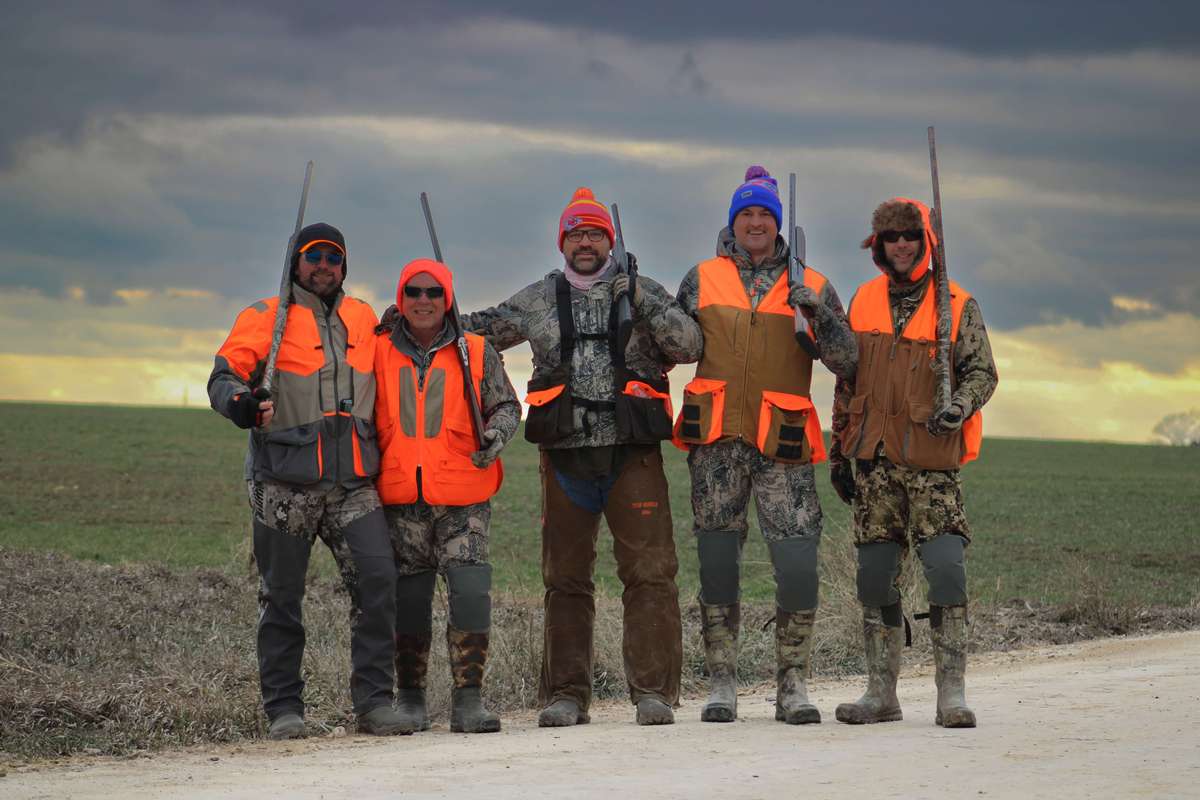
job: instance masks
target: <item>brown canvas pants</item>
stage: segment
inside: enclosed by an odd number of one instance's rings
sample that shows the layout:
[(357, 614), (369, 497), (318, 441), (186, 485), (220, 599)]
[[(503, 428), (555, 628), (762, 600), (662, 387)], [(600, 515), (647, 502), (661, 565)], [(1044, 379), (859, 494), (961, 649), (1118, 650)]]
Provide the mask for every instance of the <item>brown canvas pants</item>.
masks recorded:
[[(623, 585), (623, 664), (633, 704), (649, 694), (673, 706), (678, 701), (682, 660), (682, 633), (676, 579), (677, 562), (667, 487), (661, 453), (655, 452), (627, 461), (609, 495), (603, 513), (613, 535), (617, 574)], [(592, 579), (600, 517), (573, 503), (562, 490), (545, 453), (540, 467), (543, 493), (542, 570), (546, 590), (543, 663), (538, 697), (543, 705), (565, 698), (575, 700), (583, 711), (589, 707), (592, 693), (593, 660), (594, 584)]]

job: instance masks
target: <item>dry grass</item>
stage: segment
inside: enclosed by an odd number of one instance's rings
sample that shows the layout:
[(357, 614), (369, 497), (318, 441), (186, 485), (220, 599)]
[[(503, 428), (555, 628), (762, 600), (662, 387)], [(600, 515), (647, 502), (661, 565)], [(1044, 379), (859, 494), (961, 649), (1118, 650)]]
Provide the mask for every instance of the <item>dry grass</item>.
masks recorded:
[[(0, 550), (0, 764), (83, 751), (122, 754), (155, 747), (256, 738), (263, 733), (254, 650), (255, 578), (210, 570), (171, 571), (151, 565), (106, 566), (52, 554)], [(1080, 588), (1078, 601), (1055, 608), (1018, 601), (1001, 606), (973, 608), (976, 649), (1001, 649), (1143, 631), (1200, 626), (1200, 605), (1178, 608), (1131, 608), (1114, 605), (1084, 562), (1067, 565), (1070, 578)], [(305, 610), (309, 634), (305, 665), (308, 722), (318, 730), (349, 723), (347, 601), (336, 582), (318, 581), (311, 584)], [(542, 618), (539, 598), (499, 595), (495, 600), (493, 640), (486, 692), (500, 711), (534, 707), (540, 663)], [(816, 634), (813, 669), (819, 676), (861, 672), (860, 613), (853, 592), (853, 554), (840, 546), (823, 552), (823, 600)], [(600, 599), (597, 610), (595, 684), (598, 697), (622, 697), (626, 693), (620, 650), (620, 601)], [(774, 679), (773, 608), (750, 604), (745, 610), (739, 675), (746, 684)], [(684, 603), (684, 692), (701, 692), (705, 683), (698, 610), (693, 599)], [(433, 713), (444, 722), (450, 690), (445, 647), (434, 646), (429, 694)], [(914, 623), (914, 658), (929, 658), (924, 623)], [(906, 609), (921, 609), (919, 574), (909, 575)], [(435, 603), (435, 631), (444, 629), (445, 597), (440, 591)]]

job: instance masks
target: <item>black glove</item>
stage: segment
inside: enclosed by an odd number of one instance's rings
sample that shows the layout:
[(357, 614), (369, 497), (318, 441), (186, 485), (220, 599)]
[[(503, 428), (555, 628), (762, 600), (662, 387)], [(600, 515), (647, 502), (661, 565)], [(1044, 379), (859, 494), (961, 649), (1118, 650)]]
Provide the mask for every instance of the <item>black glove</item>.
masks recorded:
[(378, 324), (375, 329), (375, 334), (391, 334), (400, 319), (400, 314), (396, 305), (392, 303), (384, 312)]
[(939, 414), (933, 414), (926, 420), (926, 429), (932, 436), (942, 436), (958, 431), (961, 427), (965, 417), (964, 410), (956, 403), (952, 403), (947, 409)]
[(830, 462), (831, 482), (840, 499), (848, 505), (852, 503), (856, 496), (856, 487), (853, 466), (851, 460), (840, 456), (835, 458), (831, 457)]
[(228, 416), (239, 428), (248, 429), (256, 426), (261, 419), (260, 400), (256, 398), (250, 393), (241, 393), (234, 396), (229, 403)]

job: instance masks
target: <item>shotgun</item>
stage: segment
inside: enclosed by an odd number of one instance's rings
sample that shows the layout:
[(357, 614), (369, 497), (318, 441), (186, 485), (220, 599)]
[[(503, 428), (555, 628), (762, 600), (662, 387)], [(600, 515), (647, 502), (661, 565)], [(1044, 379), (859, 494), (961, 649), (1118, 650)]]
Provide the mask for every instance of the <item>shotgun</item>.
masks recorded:
[[(454, 294), (451, 306), (448, 310), (456, 338), (456, 345), (463, 374), (464, 393), (470, 409), (472, 423), (479, 450), (487, 445), (483, 436), (484, 426), (479, 398), (476, 394), (473, 383), (468, 344), (462, 327), (457, 300), (457, 293)], [(428, 198), (426, 192), (421, 192), (420, 200), (436, 261), (444, 264), (442, 253), (434, 225)]]
[(618, 207), (614, 202), (611, 207), (615, 236), (613, 244), (613, 252), (614, 260), (620, 272), (629, 276), (629, 290), (619, 298), (617, 308), (617, 341), (619, 346), (623, 351), (627, 344), (632, 332), (633, 323), (632, 316), (631, 297), (635, 291), (637, 277), (635, 268), (631, 269), (627, 252), (625, 248)]
[(942, 216), (934, 126), (928, 126), (928, 136), (934, 207), (931, 221), (937, 239), (935, 268), (937, 321), (936, 326), (936, 357), (934, 366), (937, 380), (934, 397), (934, 414), (940, 415), (951, 407), (951, 388), (950, 342), (951, 334), (951, 303)]
[[(804, 285), (804, 280), (806, 241), (803, 228), (795, 224), (796, 173), (789, 173), (789, 220), (788, 235), (790, 239), (788, 246), (789, 253), (788, 272), (789, 285)], [(810, 325), (804, 312), (795, 311), (794, 315), (796, 340), (811, 358), (816, 359), (820, 358), (820, 350), (811, 333)]]
[(276, 374), (276, 365), (278, 353), (285, 329), (291, 297), (291, 264), (297, 237), (303, 225), (310, 185), (314, 167), (314, 161), (307, 161), (300, 203), (293, 232), (287, 243), (279, 292), (279, 300), (275, 317), (271, 343), (262, 382), (252, 393), (253, 397), (261, 401), (271, 399), (273, 386)]

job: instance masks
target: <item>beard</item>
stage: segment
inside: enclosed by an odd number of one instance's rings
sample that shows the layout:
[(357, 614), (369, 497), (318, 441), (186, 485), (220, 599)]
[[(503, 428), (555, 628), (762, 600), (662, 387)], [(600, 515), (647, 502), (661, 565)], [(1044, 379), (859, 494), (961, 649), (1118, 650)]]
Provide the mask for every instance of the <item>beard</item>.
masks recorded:
[[(593, 274), (603, 267), (605, 261), (599, 258), (598, 253), (590, 249), (581, 249), (574, 252), (569, 262), (572, 269), (576, 272), (582, 275), (589, 275)], [(579, 257), (589, 255), (593, 258), (590, 264), (581, 267)]]
[(307, 278), (299, 281), (301, 286), (324, 300), (329, 300), (335, 297), (341, 289), (343, 280), (330, 271), (318, 271), (310, 274)]

